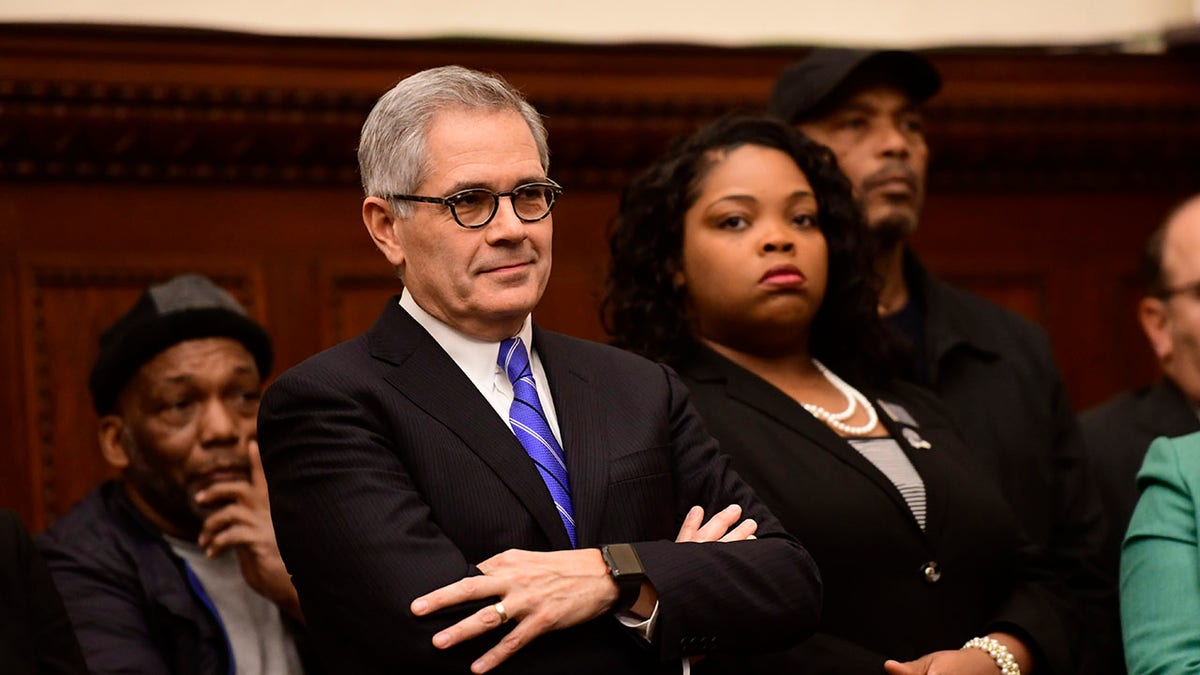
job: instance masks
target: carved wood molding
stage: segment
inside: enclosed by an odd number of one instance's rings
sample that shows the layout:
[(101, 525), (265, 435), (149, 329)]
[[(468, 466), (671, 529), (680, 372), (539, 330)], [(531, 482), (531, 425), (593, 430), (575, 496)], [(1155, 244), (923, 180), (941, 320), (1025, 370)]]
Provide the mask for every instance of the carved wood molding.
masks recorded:
[(0, 136), (0, 178), (54, 180), (153, 180), (194, 182), (222, 182), (351, 183), (357, 180), (353, 153), (360, 125), (375, 98), (361, 94), (221, 86), (9, 80), (0, 82), (0, 98), (9, 130)]
[[(196, 183), (352, 184), (357, 182), (355, 156), (359, 127), (376, 98), (396, 75), (449, 60), (499, 70), (521, 86), (548, 120), (556, 177), (575, 188), (618, 189), (667, 147), (668, 141), (731, 109), (760, 109), (775, 73), (804, 49), (754, 49), (449, 41), (314, 40), (215, 33), (73, 28), (17, 31), (0, 25), (0, 37), (14, 32), (13, 53), (30, 67), (0, 69), (0, 180), (77, 181), (158, 181)], [(930, 55), (947, 76), (947, 89), (929, 105), (933, 186), (940, 190), (1035, 189), (1104, 190), (1116, 187), (1175, 190), (1200, 185), (1200, 124), (1200, 61), (1178, 54), (1138, 57), (1106, 53), (1061, 55), (1012, 51), (939, 51)], [(113, 67), (70, 71), (61, 61), (85, 58)]]
[(1017, 102), (998, 100), (936, 100), (930, 107), (930, 143), (933, 153), (931, 180), (935, 190), (1019, 189), (1070, 190), (1140, 189), (1186, 191), (1200, 185), (1200, 164), (1194, 159), (1200, 148), (1200, 89), (1194, 101), (1112, 100), (1091, 103)]

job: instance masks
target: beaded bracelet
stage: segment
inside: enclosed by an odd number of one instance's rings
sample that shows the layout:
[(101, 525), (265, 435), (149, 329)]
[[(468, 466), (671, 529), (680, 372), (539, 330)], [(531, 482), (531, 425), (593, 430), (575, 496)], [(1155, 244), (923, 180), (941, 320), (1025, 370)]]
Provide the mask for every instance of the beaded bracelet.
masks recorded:
[(973, 648), (983, 650), (994, 660), (1002, 675), (1021, 675), (1019, 666), (1007, 648), (1003, 644), (991, 637), (975, 637), (965, 643), (963, 649)]

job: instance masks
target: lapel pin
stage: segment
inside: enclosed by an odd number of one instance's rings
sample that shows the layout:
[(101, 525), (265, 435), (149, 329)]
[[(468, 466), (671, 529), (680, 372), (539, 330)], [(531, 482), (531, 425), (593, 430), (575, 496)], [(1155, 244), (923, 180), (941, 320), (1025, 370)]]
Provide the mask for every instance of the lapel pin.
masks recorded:
[(892, 420), (898, 423), (906, 425), (915, 428), (920, 426), (904, 407), (896, 403), (883, 400), (879, 400), (880, 405)]
[(932, 447), (930, 443), (924, 440), (914, 428), (908, 427), (904, 427), (902, 433), (905, 439), (913, 448), (925, 450)]

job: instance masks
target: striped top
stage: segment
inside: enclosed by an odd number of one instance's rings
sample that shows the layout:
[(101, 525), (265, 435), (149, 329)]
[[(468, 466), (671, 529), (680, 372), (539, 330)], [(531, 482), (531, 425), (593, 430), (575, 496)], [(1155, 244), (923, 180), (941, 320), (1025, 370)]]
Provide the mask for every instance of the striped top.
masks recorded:
[(925, 530), (926, 518), (926, 493), (924, 484), (922, 479), (895, 439), (888, 437), (879, 438), (856, 438), (846, 439), (856, 450), (890, 480), (903, 497), (921, 529)]

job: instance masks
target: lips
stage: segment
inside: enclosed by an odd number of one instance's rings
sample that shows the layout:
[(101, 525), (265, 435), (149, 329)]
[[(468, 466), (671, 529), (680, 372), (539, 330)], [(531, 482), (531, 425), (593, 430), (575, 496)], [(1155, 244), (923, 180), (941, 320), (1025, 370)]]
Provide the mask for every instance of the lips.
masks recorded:
[(222, 467), (201, 473), (195, 482), (201, 490), (217, 483), (236, 481), (250, 481), (249, 467), (239, 466), (232, 466), (230, 467)]
[(806, 281), (806, 277), (798, 268), (793, 265), (787, 264), (780, 264), (772, 267), (765, 272), (760, 278), (760, 283), (777, 286), (786, 286), (801, 285)]
[(906, 167), (896, 167), (887, 169), (871, 176), (864, 180), (864, 189), (868, 191), (879, 189), (887, 191), (903, 191), (914, 194), (917, 190), (917, 178), (914, 172)]
[(499, 272), (513, 271), (533, 264), (532, 260), (528, 260), (524, 261), (519, 261), (490, 265), (482, 269), (480, 273), (485, 274)]

